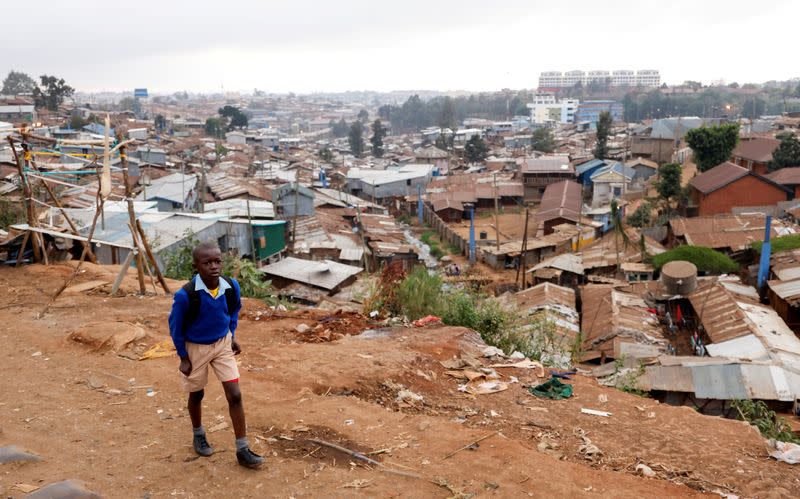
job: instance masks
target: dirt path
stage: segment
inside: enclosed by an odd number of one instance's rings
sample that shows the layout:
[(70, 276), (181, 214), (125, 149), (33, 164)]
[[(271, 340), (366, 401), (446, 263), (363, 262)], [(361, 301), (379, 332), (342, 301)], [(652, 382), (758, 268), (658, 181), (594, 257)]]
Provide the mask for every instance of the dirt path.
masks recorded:
[[(144, 330), (146, 337), (133, 343), (136, 352), (167, 336), (168, 296), (111, 298), (101, 291), (64, 295), (42, 320), (33, 319), (38, 308), (70, 269), (32, 267), (0, 270), (0, 278), (9, 298), (0, 312), (0, 337), (5, 345), (0, 370), (6, 383), (0, 384), (0, 445), (16, 444), (44, 458), (42, 462), (0, 465), (0, 494), (21, 498), (15, 484), (43, 485), (60, 479), (77, 478), (107, 497), (462, 497), (459, 493), (483, 496), (589, 497), (691, 496), (717, 488), (752, 497), (789, 497), (800, 485), (796, 468), (769, 460), (759, 435), (742, 423), (701, 416), (686, 408), (669, 407), (604, 387), (579, 376), (574, 382), (577, 396), (565, 401), (543, 401), (530, 396), (521, 385), (538, 381), (531, 370), (498, 368), (506, 380), (518, 378), (505, 392), (474, 397), (458, 390), (458, 381), (446, 374), (439, 361), (479, 350), (475, 334), (460, 328), (392, 329), (312, 343), (294, 330), (300, 322), (316, 327), (315, 342), (328, 328), (342, 334), (369, 325), (352, 316), (329, 317), (320, 312), (286, 313), (266, 321), (267, 311), (248, 301), (238, 335), (245, 352), (239, 357), (251, 442), (256, 451), (268, 456), (268, 468), (255, 472), (236, 466), (231, 428), (209, 431), (229, 421), (221, 388), (213, 382), (206, 393), (204, 420), (217, 453), (208, 460), (192, 454), (190, 427), (173, 357), (138, 362), (67, 339), (75, 329)], [(343, 454), (309, 442), (309, 438), (321, 438), (370, 455), (388, 467), (423, 477), (412, 478), (368, 468)], [(578, 427), (604, 453), (593, 462), (579, 455)], [(425, 398), (422, 403), (404, 405), (395, 402), (400, 384)], [(636, 463), (650, 464), (664, 479), (648, 479), (634, 474)], [(474, 448), (443, 459), (447, 454), (483, 436), (500, 431)], [(613, 412), (609, 419), (579, 413), (582, 406)], [(79, 282), (96, 279), (89, 271)]]

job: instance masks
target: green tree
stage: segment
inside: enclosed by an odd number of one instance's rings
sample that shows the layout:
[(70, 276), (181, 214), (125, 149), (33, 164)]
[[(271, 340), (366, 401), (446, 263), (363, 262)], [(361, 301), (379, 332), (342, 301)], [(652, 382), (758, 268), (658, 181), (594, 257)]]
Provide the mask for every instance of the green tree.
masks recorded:
[(333, 159), (333, 154), (331, 150), (326, 146), (326, 147), (321, 148), (318, 153), (318, 155), (320, 159), (326, 162), (331, 162)]
[(450, 128), (454, 127), (456, 123), (455, 109), (452, 97), (447, 96), (442, 101), (438, 116), (437, 123), (440, 128)]
[(224, 134), (225, 126), (225, 121), (221, 118), (211, 117), (206, 119), (205, 126), (205, 131), (207, 135), (217, 138), (221, 138)]
[(19, 72), (11, 70), (3, 81), (2, 90), (0, 90), (0, 94), (9, 95), (13, 95), (29, 93), (33, 92), (36, 87), (36, 81), (24, 72)]
[(369, 118), (369, 114), (365, 109), (361, 109), (363, 110), (360, 110), (357, 116), (357, 119), (363, 123), (366, 123)]
[(352, 154), (357, 157), (362, 157), (364, 149), (363, 132), (363, 125), (360, 121), (356, 121), (351, 125), (348, 137), (348, 141)]
[(218, 110), (218, 114), (223, 117), (228, 119), (227, 131), (230, 131), (236, 128), (246, 128), (248, 124), (247, 116), (237, 107), (227, 105)]
[(611, 129), (612, 123), (612, 116), (607, 110), (599, 114), (599, 120), (597, 124), (596, 141), (595, 147), (593, 151), (594, 156), (598, 159), (605, 159), (608, 154), (608, 146), (607, 144)]
[(639, 228), (651, 225), (652, 219), (651, 215), (652, 207), (648, 202), (644, 202), (637, 207), (637, 209), (627, 219), (627, 224), (630, 226)]
[(666, 203), (669, 209), (672, 200), (681, 193), (681, 180), (682, 168), (680, 164), (674, 163), (667, 163), (659, 167), (658, 172), (659, 177), (655, 184), (656, 189), (660, 196)]
[(714, 126), (704, 126), (690, 130), (685, 135), (686, 141), (693, 151), (694, 160), (698, 168), (702, 173), (728, 160), (736, 146), (739, 138), (739, 125), (731, 123)]
[(70, 128), (74, 130), (81, 130), (82, 128), (90, 123), (88, 120), (83, 119), (79, 113), (73, 113), (70, 118)]
[(156, 116), (154, 120), (154, 124), (157, 130), (162, 131), (166, 129), (167, 125), (166, 118), (161, 114), (156, 115)]
[(794, 134), (790, 133), (784, 133), (777, 136), (781, 141), (779, 146), (773, 153), (773, 158), (769, 164), (769, 170), (774, 171), (782, 168), (794, 166), (800, 166), (800, 142)]
[(473, 135), (466, 143), (464, 149), (466, 160), (470, 163), (475, 163), (483, 161), (488, 155), (489, 149), (485, 141), (478, 135)]
[(33, 95), (36, 107), (41, 108), (45, 108), (51, 111), (57, 111), (59, 107), (65, 99), (72, 96), (74, 92), (73, 88), (67, 84), (63, 78), (58, 78), (54, 76), (40, 75), (41, 87), (36, 86), (33, 91)]
[(332, 132), (335, 138), (340, 138), (345, 137), (348, 133), (350, 128), (347, 122), (342, 117), (339, 122), (333, 122), (332, 128)]
[(122, 111), (132, 111), (135, 115), (139, 115), (142, 110), (141, 103), (138, 98), (134, 97), (126, 97), (121, 99), (117, 107)]
[(532, 148), (537, 151), (548, 153), (554, 152), (555, 146), (555, 142), (551, 129), (542, 127), (544, 128), (538, 128), (532, 132)]
[(440, 133), (437, 137), (435, 141), (435, 146), (440, 149), (445, 151), (449, 151), (453, 149), (454, 143), (454, 135), (452, 134), (447, 135), (442, 133)]
[(384, 152), (383, 143), (383, 138), (386, 136), (387, 132), (386, 128), (382, 124), (379, 118), (372, 123), (372, 136), (370, 139), (372, 154), (376, 157), (382, 157)]

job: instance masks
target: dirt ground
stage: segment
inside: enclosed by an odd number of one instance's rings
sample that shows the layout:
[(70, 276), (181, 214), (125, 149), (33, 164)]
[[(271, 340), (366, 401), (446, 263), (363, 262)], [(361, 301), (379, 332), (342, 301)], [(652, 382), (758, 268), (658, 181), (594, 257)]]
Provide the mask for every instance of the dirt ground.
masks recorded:
[[(380, 329), (360, 316), (319, 311), (272, 312), (248, 299), (237, 336), (245, 352), (238, 357), (251, 443), (255, 451), (267, 456), (267, 466), (259, 472), (240, 468), (236, 463), (224, 396), (218, 382), (210, 383), (204, 403), (204, 422), (217, 453), (209, 458), (198, 458), (191, 449), (191, 432), (174, 357), (133, 361), (144, 349), (168, 337), (166, 321), (171, 299), (167, 296), (109, 297), (105, 287), (63, 294), (41, 319), (35, 316), (71, 271), (71, 267), (30, 267), (0, 270), (0, 280), (8, 297), (0, 310), (0, 337), (5, 345), (0, 363), (0, 446), (17, 445), (43, 458), (40, 462), (0, 464), (0, 495), (22, 498), (22, 489), (74, 477), (106, 497), (559, 497), (678, 497), (726, 493), (747, 497), (792, 497), (800, 487), (798, 468), (771, 460), (757, 431), (743, 423), (699, 415), (689, 408), (669, 406), (604, 387), (581, 375), (572, 380), (576, 395), (561, 402), (535, 398), (523, 386), (540, 382), (533, 369), (495, 368), (509, 389), (498, 393), (474, 396), (458, 390), (459, 382), (439, 362), (467, 355), (480, 356), (483, 345), (473, 332), (450, 327)], [(362, 453), (381, 463), (369, 465), (312, 441), (322, 439)], [(105, 279), (108, 271), (91, 265), (75, 284)], [(657, 475), (652, 479), (636, 474), (636, 465), (647, 464)], [(331, 332), (327, 340), (310, 339), (295, 328), (303, 322), (314, 339)], [(581, 407), (611, 412), (607, 418), (581, 413)], [(399, 390), (411, 390), (423, 400), (398, 399)], [(487, 435), (480, 443), (446, 458), (449, 454)], [(136, 281), (126, 277), (124, 290)]]

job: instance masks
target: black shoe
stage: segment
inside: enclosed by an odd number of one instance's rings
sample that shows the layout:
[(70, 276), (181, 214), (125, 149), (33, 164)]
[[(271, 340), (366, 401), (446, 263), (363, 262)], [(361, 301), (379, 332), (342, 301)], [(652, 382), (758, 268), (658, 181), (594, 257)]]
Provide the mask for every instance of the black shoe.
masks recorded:
[(195, 452), (199, 455), (204, 457), (208, 457), (212, 455), (214, 451), (213, 447), (211, 447), (207, 440), (205, 435), (195, 435), (193, 441), (193, 445)]
[(237, 451), (237, 460), (240, 465), (249, 468), (253, 469), (257, 469), (264, 463), (264, 458), (256, 454), (249, 449), (249, 446)]

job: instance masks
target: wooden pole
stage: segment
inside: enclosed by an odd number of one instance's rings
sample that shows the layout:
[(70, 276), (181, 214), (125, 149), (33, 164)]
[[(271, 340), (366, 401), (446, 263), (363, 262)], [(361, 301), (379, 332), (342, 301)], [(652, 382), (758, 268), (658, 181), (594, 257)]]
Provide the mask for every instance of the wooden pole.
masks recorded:
[(131, 248), (122, 265), (120, 271), (117, 276), (112, 286), (111, 296), (114, 296), (118, 291), (124, 277), (127, 273), (128, 269), (132, 262), (135, 249)]
[(171, 294), (171, 292), (152, 252), (145, 233), (139, 220), (137, 218), (136, 222), (136, 226), (140, 235), (142, 244), (149, 259), (154, 269), (154, 271), (158, 280), (166, 294)]
[(515, 284), (518, 284), (520, 276), (520, 271), (522, 274), (522, 285), (520, 289), (525, 289), (526, 280), (525, 275), (526, 256), (527, 250), (528, 229), (529, 211), (526, 206), (525, 212), (525, 216), (523, 237), (523, 241), (521, 247), (520, 258), (520, 262), (518, 266), (515, 280)]
[(129, 179), (128, 164), (126, 152), (126, 145), (119, 148), (125, 190), (125, 194), (129, 218), (129, 226), (131, 233), (133, 250), (136, 254), (137, 279), (138, 278), (140, 292), (143, 296), (146, 292), (146, 287), (144, 279), (144, 260), (140, 251), (138, 251), (139, 246), (138, 237), (136, 229), (136, 217), (132, 197), (132, 191)]
[(499, 219), (498, 196), (497, 176), (496, 171), (493, 175), (494, 193), (495, 217), (496, 246), (498, 253), (500, 249), (500, 238)]
[[(154, 294), (158, 293), (157, 292), (154, 278), (149, 266), (148, 262), (144, 262), (144, 257), (142, 256), (143, 264), (145, 270), (150, 280), (153, 290)], [(139, 255), (144, 255), (144, 251), (141, 244), (141, 240), (138, 240), (137, 243), (138, 247), (137, 248), (137, 254)], [(132, 232), (137, 232), (136, 227), (129, 225)]]
[[(10, 134), (7, 138), (11, 147), (18, 169), (18, 173), (23, 192), (23, 202), (25, 206), (27, 224), (31, 227), (37, 227), (36, 220), (32, 199), (32, 192), (28, 181), (24, 171), (23, 159), (20, 158), (14, 146), (14, 142)], [(34, 261), (38, 263), (41, 259), (41, 256), (37, 234), (32, 234), (30, 238), (32, 247), (34, 252)], [(23, 141), (22, 145), (24, 154), (27, 154), (27, 147)]]
[(23, 238), (22, 244), (17, 256), (17, 261), (16, 259), (15, 267), (20, 267), (28, 241), (30, 237), (31, 231), (27, 230)]

